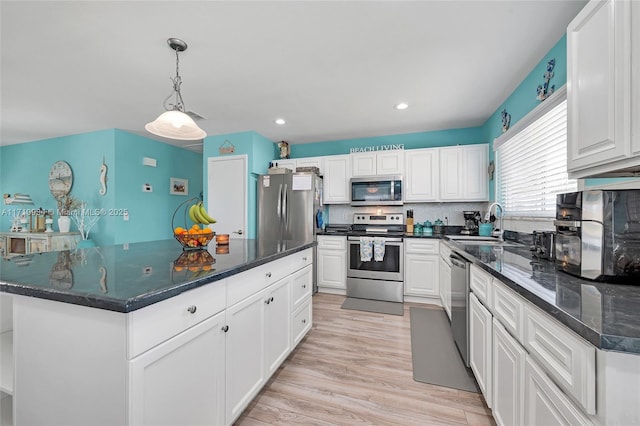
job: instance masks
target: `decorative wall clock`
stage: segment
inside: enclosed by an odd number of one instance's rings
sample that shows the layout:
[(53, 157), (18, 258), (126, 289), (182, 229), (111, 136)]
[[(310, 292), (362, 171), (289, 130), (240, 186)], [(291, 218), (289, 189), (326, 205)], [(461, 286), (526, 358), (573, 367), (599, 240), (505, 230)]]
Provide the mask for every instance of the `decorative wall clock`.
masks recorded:
[(55, 199), (61, 196), (66, 195), (70, 192), (73, 184), (73, 174), (70, 165), (64, 161), (57, 161), (52, 166), (49, 173), (49, 184), (50, 190)]

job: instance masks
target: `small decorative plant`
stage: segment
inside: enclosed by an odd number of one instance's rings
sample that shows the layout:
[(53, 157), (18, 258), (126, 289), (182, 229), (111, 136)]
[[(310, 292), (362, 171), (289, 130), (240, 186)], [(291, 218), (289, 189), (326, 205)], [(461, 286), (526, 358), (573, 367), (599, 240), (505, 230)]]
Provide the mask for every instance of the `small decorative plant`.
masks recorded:
[(82, 204), (70, 194), (64, 194), (66, 195), (61, 195), (56, 198), (57, 205), (58, 209), (58, 214), (61, 216), (69, 216), (74, 208), (75, 209)]
[(79, 208), (74, 209), (69, 211), (71, 218), (76, 225), (80, 233), (83, 240), (88, 240), (90, 231), (93, 227), (99, 220), (101, 216), (97, 210), (87, 209), (87, 204), (83, 201), (79, 201)]

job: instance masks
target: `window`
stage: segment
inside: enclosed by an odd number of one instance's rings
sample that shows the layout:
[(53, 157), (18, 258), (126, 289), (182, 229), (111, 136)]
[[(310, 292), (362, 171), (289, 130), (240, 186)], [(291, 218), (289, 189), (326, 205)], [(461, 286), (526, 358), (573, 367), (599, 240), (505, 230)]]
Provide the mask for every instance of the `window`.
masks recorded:
[(567, 167), (567, 112), (566, 89), (555, 94), (555, 98), (550, 97), (519, 122), (517, 128), (513, 128), (494, 141), (494, 149), (496, 150), (497, 176), (496, 199), (504, 206), (507, 216), (536, 217), (555, 217), (556, 194), (577, 190), (577, 180), (568, 178)]

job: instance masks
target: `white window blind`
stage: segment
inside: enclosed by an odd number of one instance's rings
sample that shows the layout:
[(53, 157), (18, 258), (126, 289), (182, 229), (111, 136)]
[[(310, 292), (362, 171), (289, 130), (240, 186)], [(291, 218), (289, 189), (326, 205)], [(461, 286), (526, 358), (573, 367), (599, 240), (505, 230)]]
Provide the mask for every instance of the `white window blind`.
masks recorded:
[(497, 199), (505, 208), (506, 216), (537, 217), (555, 217), (556, 193), (577, 191), (577, 180), (568, 178), (567, 167), (567, 103), (565, 98), (551, 109), (519, 131), (501, 142), (496, 150), (497, 166)]

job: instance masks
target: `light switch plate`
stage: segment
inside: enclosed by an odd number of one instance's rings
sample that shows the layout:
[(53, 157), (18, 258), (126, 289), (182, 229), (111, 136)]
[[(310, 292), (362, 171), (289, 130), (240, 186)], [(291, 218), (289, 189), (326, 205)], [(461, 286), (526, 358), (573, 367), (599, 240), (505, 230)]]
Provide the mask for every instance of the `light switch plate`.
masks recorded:
[(146, 183), (144, 184), (143, 185), (143, 189), (142, 187), (143, 192), (153, 192), (152, 186), (150, 184)]

